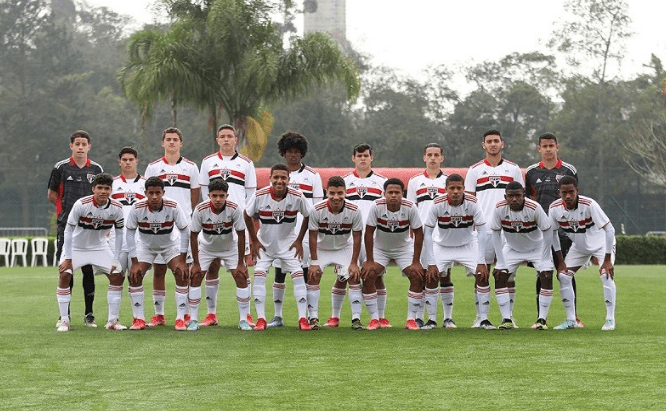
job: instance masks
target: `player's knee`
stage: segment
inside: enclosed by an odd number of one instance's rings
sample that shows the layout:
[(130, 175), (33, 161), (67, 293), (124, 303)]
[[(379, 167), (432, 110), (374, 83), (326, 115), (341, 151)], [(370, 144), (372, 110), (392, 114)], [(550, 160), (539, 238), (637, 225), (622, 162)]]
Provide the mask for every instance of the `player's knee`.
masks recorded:
[(110, 285), (117, 286), (119, 286), (123, 284), (124, 280), (124, 275), (121, 273), (109, 273), (108, 276)]
[(541, 281), (541, 284), (543, 288), (548, 289), (552, 289), (553, 279), (553, 275), (552, 271), (547, 271), (545, 272), (539, 272), (538, 277)]

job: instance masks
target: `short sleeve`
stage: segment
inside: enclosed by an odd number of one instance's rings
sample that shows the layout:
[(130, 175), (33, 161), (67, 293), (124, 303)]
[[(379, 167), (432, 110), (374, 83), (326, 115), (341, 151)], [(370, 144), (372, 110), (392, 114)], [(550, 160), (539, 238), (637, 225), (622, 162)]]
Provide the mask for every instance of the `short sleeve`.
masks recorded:
[(377, 225), (377, 219), (376, 212), (378, 208), (376, 202), (373, 202), (369, 209), (368, 216), (366, 221), (366, 225), (374, 227), (378, 226)]
[(474, 169), (470, 166), (466, 175), (465, 180), (465, 191), (471, 193), (476, 193), (476, 178)]
[(419, 215), (418, 210), (415, 204), (413, 206), (409, 208), (409, 214), (410, 228), (415, 230), (421, 228), (423, 225)]
[(52, 190), (53, 191), (59, 191), (59, 189), (61, 181), (61, 172), (60, 168), (56, 167), (54, 167), (51, 172), (51, 173), (48, 184), (48, 189)]
[(243, 215), (243, 210), (240, 206), (235, 209), (235, 210), (233, 214), (234, 222), (234, 229), (237, 231), (242, 231), (246, 229), (246, 226), (245, 221)]
[(192, 232), (197, 233), (201, 231), (201, 226), (200, 222), (201, 214), (197, 207), (194, 211), (191, 218), (190, 228), (190, 232)]

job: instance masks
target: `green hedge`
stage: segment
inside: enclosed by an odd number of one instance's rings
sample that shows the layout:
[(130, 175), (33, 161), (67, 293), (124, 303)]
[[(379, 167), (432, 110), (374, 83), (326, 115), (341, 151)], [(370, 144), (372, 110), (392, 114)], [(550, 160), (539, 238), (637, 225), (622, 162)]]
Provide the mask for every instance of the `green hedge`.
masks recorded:
[(616, 264), (635, 265), (643, 265), (666, 264), (666, 237), (660, 236), (626, 235), (616, 235), (617, 249)]

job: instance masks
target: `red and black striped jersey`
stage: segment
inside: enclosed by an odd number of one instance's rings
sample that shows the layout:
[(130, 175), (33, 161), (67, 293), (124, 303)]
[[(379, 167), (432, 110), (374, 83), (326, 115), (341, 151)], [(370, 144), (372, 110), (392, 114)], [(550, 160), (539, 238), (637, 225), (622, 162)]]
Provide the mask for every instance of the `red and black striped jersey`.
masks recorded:
[(165, 184), (165, 195), (177, 202), (190, 217), (192, 211), (191, 189), (199, 188), (199, 172), (196, 163), (184, 157), (180, 157), (175, 165), (170, 165), (165, 157), (163, 157), (152, 162), (146, 167), (145, 178), (156, 176), (163, 180)]
[(551, 204), (549, 214), (555, 226), (563, 229), (566, 234), (572, 241), (575, 247), (582, 252), (592, 252), (605, 247), (606, 241), (605, 234), (603, 229), (610, 221), (597, 202), (591, 198), (579, 195), (577, 202), (576, 207), (568, 210), (563, 200), (556, 200)]
[(346, 200), (340, 212), (336, 214), (332, 212), (330, 205), (329, 200), (324, 200), (314, 205), (314, 209), (310, 215), (309, 224), (309, 230), (318, 232), (317, 248), (323, 250), (340, 250), (354, 245), (351, 237), (352, 231), (362, 231), (363, 227), (362, 216), (358, 206)]
[(465, 178), (465, 191), (473, 194), (477, 197), (479, 205), (486, 220), (489, 220), (492, 216), (496, 203), (504, 199), (505, 190), (508, 183), (512, 181), (520, 182), (524, 187), (524, 183), (521, 170), (517, 164), (503, 158), (495, 168), (485, 159), (476, 163), (469, 168)]
[(72, 251), (98, 251), (110, 248), (106, 236), (113, 229), (123, 229), (124, 223), (122, 206), (119, 202), (112, 200), (108, 200), (106, 204), (100, 205), (95, 201), (94, 196), (91, 195), (77, 200), (74, 204), (68, 218), (67, 224), (74, 227), (72, 238)]
[(435, 199), (424, 225), (434, 228), (433, 239), (436, 244), (449, 247), (455, 247), (468, 244), (474, 240), (474, 225), (480, 226), (486, 223), (480, 207), (477, 202), (477, 198), (469, 194), (464, 194), (463, 201), (458, 206), (452, 206), (448, 200), (448, 195), (441, 196)]
[(387, 200), (384, 198), (374, 201), (371, 207), (368, 216), (366, 224), (369, 226), (376, 227), (374, 243), (374, 247), (383, 250), (390, 251), (412, 246), (413, 242), (409, 234), (409, 228), (414, 230), (422, 227), (422, 223), (416, 205), (411, 201), (404, 199), (401, 202), (400, 208), (394, 212), (389, 210), (387, 204)]
[(374, 201), (383, 197), (384, 190), (383, 186), (387, 178), (373, 171), (370, 172), (368, 176), (361, 178), (355, 171), (344, 176), (344, 180), (346, 185), (346, 199), (351, 201), (358, 205), (363, 217), (365, 223), (367, 219), (368, 215), (371, 206)]
[(230, 249), (237, 246), (236, 239), (234, 235), (234, 231), (243, 231), (246, 227), (241, 209), (235, 202), (227, 201), (220, 212), (216, 213), (210, 200), (206, 200), (198, 205), (193, 212), (190, 232), (202, 233), (199, 237), (199, 246), (208, 252), (216, 254)]
[(549, 231), (551, 227), (551, 221), (537, 202), (533, 200), (525, 198), (524, 204), (522, 210), (512, 211), (506, 200), (499, 201), (496, 205), (490, 225), (491, 229), (497, 231), (502, 230), (507, 244), (513, 249), (519, 251), (527, 251), (536, 249), (541, 247), (543, 239), (543, 235), (542, 231)]

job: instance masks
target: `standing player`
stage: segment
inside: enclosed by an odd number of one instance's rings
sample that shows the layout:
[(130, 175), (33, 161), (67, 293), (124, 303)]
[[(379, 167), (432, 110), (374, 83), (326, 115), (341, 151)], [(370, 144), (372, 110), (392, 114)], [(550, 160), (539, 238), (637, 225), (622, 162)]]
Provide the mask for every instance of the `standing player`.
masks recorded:
[[(484, 132), (482, 146), (486, 153), (484, 160), (477, 162), (469, 168), (465, 180), (465, 192), (476, 196), (485, 220), (490, 221), (496, 204), (504, 199), (504, 192), (508, 183), (515, 180), (523, 185), (523, 175), (517, 164), (502, 158), (501, 152), (504, 146), (504, 142), (499, 131), (492, 129)], [(485, 261), (489, 269), (495, 258), (494, 249), (491, 245), (491, 230), (486, 230), (487, 237), (484, 242), (490, 246), (485, 248)], [(479, 294), (490, 294), (490, 286), (477, 284), (475, 299), (477, 303), (477, 314), (480, 314), (479, 299)], [(515, 294), (515, 281), (508, 281), (508, 291), (510, 298), (510, 307), (512, 313)], [(472, 327), (478, 327), (480, 319), (478, 315)], [(513, 327), (517, 328), (515, 322)], [(484, 295), (483, 300), (487, 301)]]
[[(421, 222), (425, 221), (434, 199), (446, 193), (446, 176), (440, 168), (444, 158), (442, 146), (436, 143), (426, 144), (423, 160), (427, 166), (424, 172), (414, 176), (409, 180), (407, 188), (407, 199), (417, 205)], [(436, 327), (437, 301), (439, 292), (442, 296), (442, 304), (444, 312), (444, 328), (456, 328), (455, 322), (451, 318), (451, 311), (454, 294), (449, 270), (446, 275), (441, 277), (441, 289), (440, 282), (426, 283), (424, 301), (417, 315), (416, 322), (421, 328), (428, 329)], [(427, 309), (429, 318), (425, 325), (423, 316), (425, 307)], [(427, 266), (424, 253), (422, 251), (421, 258), (422, 265)]]
[[(57, 291), (57, 297), (60, 313), (60, 319), (56, 325), (57, 331), (70, 331), (69, 307), (71, 296), (70, 282), (74, 271), (84, 265), (92, 265), (96, 273), (106, 274), (110, 282), (110, 286), (122, 287), (123, 275), (120, 271), (120, 265), (117, 261), (122, 243), (123, 213), (121, 204), (109, 198), (112, 190), (113, 177), (105, 173), (99, 173), (92, 182), (92, 189), (93, 195), (83, 197), (75, 202), (71, 208), (64, 233), (63, 257), (60, 263), (59, 270), (60, 275)], [(108, 299), (109, 309), (109, 316), (106, 329), (123, 330), (127, 328), (117, 322), (120, 306), (120, 299)], [(116, 243), (115, 252), (111, 251), (105, 236), (114, 228), (119, 239)]]
[[(198, 329), (198, 313), (201, 296), (201, 283), (212, 262), (216, 260), (222, 263), (231, 273), (237, 285), (236, 296), (240, 315), (239, 330), (252, 330), (247, 320), (249, 309), (250, 291), (247, 280), (248, 274), (244, 256), (245, 244), (245, 222), (243, 216), (243, 210), (236, 204), (227, 200), (229, 185), (221, 179), (213, 179), (208, 186), (208, 199), (197, 206), (193, 214), (190, 230), (190, 241), (194, 262), (191, 268), (191, 274), (189, 292), (189, 308), (191, 319), (188, 324), (188, 330), (194, 331)], [(235, 230), (237, 237), (232, 234)]]
[[(559, 159), (557, 154), (560, 147), (554, 134), (550, 133), (543, 133), (539, 138), (537, 149), (541, 156), (541, 161), (528, 167), (526, 171), (525, 181), (526, 195), (540, 204), (547, 214), (552, 202), (559, 199), (558, 183), (561, 178), (565, 176), (570, 176), (578, 181), (577, 172), (574, 166)], [(557, 230), (559, 239), (562, 249), (562, 254), (565, 258), (571, 245), (571, 241), (561, 228)], [(536, 287), (537, 301), (537, 310), (540, 307), (539, 302), (541, 286), (541, 277), (537, 277)], [(576, 319), (579, 329), (585, 326), (576, 315)], [(572, 278), (572, 287), (576, 295), (576, 285), (575, 278)], [(557, 259), (556, 253), (553, 252), (554, 259)], [(538, 327), (536, 321), (533, 326), (534, 328)], [(576, 300), (574, 300), (574, 310), (576, 307)], [(556, 266), (559, 263), (555, 261)]]
[[(505, 200), (497, 203), (490, 225), (497, 261), (493, 274), (495, 278), (495, 291), (498, 304), (503, 320), (498, 329), (509, 329), (513, 328), (509, 303), (508, 282), (514, 280), (518, 268), (524, 260), (530, 263), (536, 268), (538, 277), (542, 279), (543, 288), (539, 297), (539, 315), (536, 328), (542, 330), (547, 329), (546, 321), (553, 294), (552, 285), (552, 270), (553, 266), (551, 254), (552, 239), (551, 226), (551, 221), (537, 202), (525, 198), (525, 193), (521, 184), (516, 181), (509, 182), (505, 191)], [(506, 244), (502, 244), (501, 233), (503, 232)]]
[[(486, 232), (486, 224), (480, 207), (477, 203), (477, 198), (464, 192), (464, 178), (458, 174), (451, 174), (446, 181), (446, 195), (436, 198), (425, 222), (424, 238), (426, 257), (428, 263), (427, 276), (430, 283), (440, 277), (441, 273), (445, 273), (456, 263), (462, 264), (466, 269), (468, 276), (475, 276), (475, 291), (479, 287), (489, 290), (488, 269), (485, 263)], [(478, 328), (495, 329), (488, 319), (489, 305), (489, 291), (477, 294), (478, 298), (477, 308), (480, 319)], [(474, 235), (475, 225), (478, 235)]]
[[(270, 175), (271, 186), (258, 190), (248, 203), (244, 216), (251, 243), (252, 256), (257, 258), (254, 273), (255, 278), (254, 295), (255, 307), (257, 311), (258, 320), (254, 329), (259, 332), (265, 330), (267, 325), (265, 313), (266, 283), (266, 274), (273, 261), (279, 261), (282, 267), (291, 273), (299, 319), (299, 329), (304, 330), (311, 330), (306, 316), (307, 304), (307, 294), (305, 282), (298, 258), (302, 258), (302, 241), (307, 230), (310, 212), (310, 207), (301, 192), (288, 187), (289, 171), (285, 164), (276, 164), (271, 168)], [(303, 224), (297, 237), (294, 229), (296, 222), (296, 215), (300, 212), (304, 217)], [(259, 218), (260, 227), (257, 235), (252, 217), (256, 214)]]
[[(423, 232), (422, 225), (416, 205), (408, 200), (403, 199), (404, 182), (397, 178), (389, 178), (384, 184), (385, 198), (376, 200), (371, 207), (368, 215), (364, 237), (367, 257), (363, 265), (363, 297), (369, 312), (371, 320), (367, 327), (368, 331), (380, 328), (377, 300), (376, 282), (378, 277), (383, 276), (390, 260), (394, 260), (404, 275), (408, 277), (410, 284), (408, 295), (408, 311), (405, 329), (416, 330), (420, 328), (415, 321), (416, 314), (422, 303), (425, 280), (423, 267), (420, 262), (420, 256), (423, 246)], [(414, 235), (414, 240), (409, 236), (410, 228)]]
[[(302, 192), (307, 202), (313, 205), (323, 200), (323, 191), (321, 178), (318, 172), (302, 163), (302, 158), (306, 155), (308, 148), (308, 140), (302, 135), (291, 131), (282, 135), (277, 144), (280, 155), (285, 158), (286, 164), (289, 169), (289, 186)], [(283, 326), (282, 312), (285, 289), (285, 275), (280, 267), (275, 267), (275, 281), (273, 285), (273, 297), (275, 309), (274, 317), (268, 324), (268, 328)], [(303, 244), (303, 260), (301, 261), (305, 280), (308, 284), (309, 237), (305, 236)], [(299, 213), (295, 230), (298, 231), (302, 223), (302, 217)]]
[[(245, 208), (248, 201), (255, 193), (257, 184), (255, 167), (251, 159), (239, 154), (236, 150), (238, 139), (235, 128), (228, 123), (219, 127), (216, 134), (216, 141), (219, 147), (219, 151), (206, 157), (202, 161), (199, 179), (202, 189), (202, 194), (204, 199), (208, 198), (209, 184), (213, 179), (222, 178), (228, 185), (228, 200), (239, 206), (241, 210)], [(214, 260), (206, 273), (206, 297), (208, 313), (201, 326), (213, 326), (218, 324), (216, 310), (219, 285), (219, 264)], [(249, 255), (248, 236), (246, 234), (244, 255)], [(249, 325), (255, 325), (248, 310), (247, 319)], [(251, 281), (248, 277), (248, 287)]]
[[(70, 157), (57, 163), (51, 173), (48, 185), (48, 200), (56, 206), (57, 224), (57, 245), (56, 260), (60, 262), (63, 244), (64, 234), (69, 214), (74, 204), (78, 199), (90, 195), (94, 176), (103, 172), (102, 167), (97, 163), (88, 158), (88, 153), (91, 148), (90, 135), (81, 129), (71, 134), (69, 147), (72, 153)], [(93, 313), (93, 307), (95, 288), (93, 266), (88, 264), (81, 267), (85, 305), (84, 323), (90, 327), (97, 327)], [(70, 294), (73, 287), (73, 275), (69, 286)]]
[[(146, 180), (145, 187), (145, 199), (134, 204), (126, 223), (129, 254), (132, 261), (129, 279), (129, 294), (132, 306), (134, 320), (130, 330), (142, 330), (147, 326), (144, 314), (144, 295), (142, 281), (148, 269), (159, 258), (167, 263), (168, 268), (172, 270), (176, 283), (175, 295), (177, 311), (177, 317), (175, 323), (176, 330), (186, 330), (185, 315), (187, 311), (188, 283), (188, 269), (185, 260), (188, 248), (189, 237), (188, 232), (189, 218), (178, 203), (164, 195), (164, 181), (158, 177), (151, 177)], [(180, 241), (174, 227), (180, 231)], [(138, 243), (135, 237), (138, 230)]]
[[(371, 148), (368, 144), (359, 144), (354, 147), (352, 159), (355, 165), (355, 171), (343, 177), (347, 188), (347, 199), (358, 206), (362, 214), (364, 227), (372, 203), (383, 196), (383, 188), (386, 177), (374, 172), (371, 167), (374, 159)], [(346, 294), (346, 281), (337, 278), (331, 291), (332, 311), (332, 316), (324, 326), (328, 327), (337, 327), (344, 298)], [(377, 291), (378, 313), (380, 317), (380, 324), (384, 327), (391, 327), (390, 322), (385, 318), (386, 290), (382, 276), (377, 276)], [(361, 304), (362, 294), (361, 284), (349, 284), (352, 312), (355, 304)], [(365, 261), (365, 251), (362, 246), (359, 261)], [(351, 325), (359, 330), (363, 328), (360, 322)]]
[[(164, 183), (165, 195), (180, 205), (189, 221), (193, 208), (198, 204), (200, 195), (199, 180), (199, 172), (196, 164), (181, 155), (181, 149), (184, 145), (181, 131), (173, 126), (163, 131), (162, 140), (162, 145), (164, 149), (164, 156), (150, 163), (146, 168), (145, 177), (159, 177)], [(155, 314), (147, 325), (149, 327), (166, 325), (166, 320), (164, 314), (164, 304), (166, 293), (165, 278), (167, 267), (166, 262), (159, 255), (153, 263), (153, 298)]]
[[(326, 266), (335, 264), (339, 275), (345, 281), (347, 274), (350, 285), (360, 285), (358, 261), (361, 245), (361, 234), (363, 229), (362, 214), (356, 205), (345, 200), (346, 188), (344, 180), (338, 176), (332, 176), (327, 183), (327, 200), (315, 204), (309, 220), (310, 254), (310, 273), (307, 284), (308, 308), (311, 317), (310, 322), (311, 329), (319, 330), (319, 321), (318, 316), (321, 277)], [(362, 307), (360, 303), (352, 306), (352, 324), (360, 324)]]
[(575, 293), (571, 284), (575, 273), (594, 256), (600, 263), (600, 272), (607, 312), (606, 321), (601, 330), (607, 331), (615, 329), (616, 286), (614, 280), (613, 253), (613, 245), (615, 232), (612, 224), (597, 202), (590, 198), (578, 195), (578, 184), (576, 179), (569, 176), (560, 178), (559, 185), (560, 200), (555, 201), (551, 204), (549, 214), (555, 226), (562, 228), (572, 241), (572, 245), (565, 259), (562, 255), (558, 235), (553, 236), (554, 247), (558, 258), (558, 278), (560, 282), (560, 292), (568, 320), (554, 328), (559, 330), (577, 328), (575, 308), (573, 304)]

